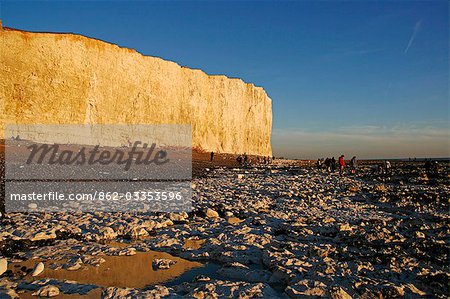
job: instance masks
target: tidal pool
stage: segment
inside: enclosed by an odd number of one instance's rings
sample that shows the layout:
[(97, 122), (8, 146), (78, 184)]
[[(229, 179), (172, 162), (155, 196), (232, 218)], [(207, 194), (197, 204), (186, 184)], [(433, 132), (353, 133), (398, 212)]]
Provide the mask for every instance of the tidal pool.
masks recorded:
[[(134, 255), (130, 256), (100, 256), (106, 261), (97, 267), (88, 265), (84, 265), (81, 269), (72, 271), (64, 269), (53, 270), (49, 266), (54, 263), (63, 263), (66, 261), (54, 261), (50, 260), (44, 261), (45, 269), (42, 273), (35, 277), (28, 274), (24, 278), (28, 280), (33, 280), (45, 278), (52, 278), (60, 280), (68, 280), (75, 281), (81, 284), (91, 284), (104, 287), (108, 287), (112, 286), (117, 287), (140, 288), (150, 285), (163, 283), (172, 280), (186, 272), (192, 269), (202, 267), (202, 263), (193, 262), (161, 252), (151, 251), (147, 252), (138, 252)], [(11, 263), (8, 268), (18, 275), (21, 268), (25, 266), (28, 269), (32, 269), (40, 260), (34, 259), (16, 263)], [(152, 260), (161, 258), (173, 260), (177, 262), (168, 269), (162, 269), (154, 270), (152, 267)]]

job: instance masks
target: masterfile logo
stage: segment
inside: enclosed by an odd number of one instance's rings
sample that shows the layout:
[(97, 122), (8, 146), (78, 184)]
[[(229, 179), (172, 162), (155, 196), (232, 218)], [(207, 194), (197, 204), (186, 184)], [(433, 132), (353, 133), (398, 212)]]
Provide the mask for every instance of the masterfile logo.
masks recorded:
[[(90, 150), (85, 147), (81, 147), (78, 151), (64, 150), (60, 151), (60, 146), (57, 144), (50, 145), (44, 144), (30, 144), (27, 148), (31, 150), (30, 154), (25, 164), (30, 164), (34, 163), (41, 164), (77, 165), (108, 165), (114, 163), (122, 165), (124, 170), (128, 171), (133, 164), (138, 165), (142, 164), (147, 166), (151, 164), (160, 165), (167, 163), (170, 161), (165, 150), (160, 150), (155, 153), (156, 144), (154, 143), (149, 147), (147, 143), (136, 141), (128, 152), (120, 149), (115, 149), (112, 151), (107, 149), (100, 150), (99, 144)], [(137, 147), (142, 143), (142, 151)]]
[(191, 207), (191, 198), (190, 181), (192, 177), (192, 134), (190, 125), (11, 125), (6, 128), (5, 157), (5, 185), (6, 199), (5, 206), (8, 211), (28, 211), (32, 210), (57, 211), (77, 210), (88, 211), (96, 210), (107, 211), (189, 211)]

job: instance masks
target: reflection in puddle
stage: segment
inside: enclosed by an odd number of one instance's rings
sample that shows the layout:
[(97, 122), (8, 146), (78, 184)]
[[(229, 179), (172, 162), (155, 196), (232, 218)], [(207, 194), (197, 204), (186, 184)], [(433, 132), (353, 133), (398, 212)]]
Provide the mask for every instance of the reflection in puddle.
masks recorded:
[(191, 270), (186, 272), (180, 276), (166, 283), (165, 282), (165, 286), (172, 287), (170, 286), (175, 286), (181, 284), (185, 282), (192, 282), (196, 276), (201, 276), (199, 275), (208, 277), (212, 279), (223, 279), (223, 277), (221, 277), (217, 274), (217, 270), (219, 270), (221, 266), (219, 264), (211, 263), (207, 263), (201, 268), (195, 268)]
[(134, 243), (132, 242), (128, 242), (130, 243), (115, 241), (111, 241), (107, 243), (109, 247), (110, 246), (116, 248), (124, 248), (128, 247)]
[[(50, 261), (43, 261), (45, 265), (45, 271), (34, 279), (53, 278), (60, 280), (69, 280), (84, 284), (92, 284), (107, 287), (109, 286), (135, 288), (142, 288), (149, 285), (165, 282), (173, 279), (194, 268), (202, 267), (202, 264), (185, 260), (166, 253), (151, 251), (149, 252), (138, 252), (132, 256), (100, 256), (107, 261), (96, 267), (83, 265), (83, 268), (75, 271), (70, 271), (62, 269), (58, 270), (52, 270), (49, 266), (54, 262)], [(176, 263), (168, 269), (160, 270), (152, 270), (152, 263), (153, 259), (162, 259), (161, 258), (176, 261)], [(21, 263), (11, 263), (9, 267), (13, 272), (17, 272), (22, 266), (32, 269), (39, 260), (29, 260)], [(26, 278), (32, 279), (28, 274)]]

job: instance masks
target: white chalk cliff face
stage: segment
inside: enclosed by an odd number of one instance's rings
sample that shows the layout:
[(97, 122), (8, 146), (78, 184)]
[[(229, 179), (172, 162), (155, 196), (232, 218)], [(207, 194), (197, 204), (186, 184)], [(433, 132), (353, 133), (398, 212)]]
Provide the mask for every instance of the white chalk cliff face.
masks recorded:
[(209, 76), (202, 71), (182, 67), (175, 63), (154, 57), (144, 56), (133, 50), (82, 36), (70, 34), (34, 33), (5, 28), (0, 31), (0, 107), (2, 111), (2, 136), (5, 124), (192, 124), (193, 147), (205, 150), (232, 153), (245, 153), (263, 155), (272, 155), (270, 140), (272, 121), (271, 100), (263, 89), (237, 79), (219, 75)]

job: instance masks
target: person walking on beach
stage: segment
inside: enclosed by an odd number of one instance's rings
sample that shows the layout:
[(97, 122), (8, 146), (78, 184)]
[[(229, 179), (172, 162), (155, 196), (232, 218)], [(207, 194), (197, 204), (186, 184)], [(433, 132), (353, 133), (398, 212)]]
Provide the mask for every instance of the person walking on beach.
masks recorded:
[(331, 162), (330, 158), (327, 157), (324, 162), (325, 168), (327, 172), (330, 172), (331, 170)]
[(243, 166), (246, 167), (247, 167), (251, 164), (249, 158), (246, 153), (244, 153), (243, 158)]
[(424, 167), (427, 174), (431, 172), (431, 160), (427, 159), (425, 159), (425, 162)]
[(239, 165), (239, 166), (243, 166), (242, 165), (243, 160), (241, 155), (239, 155), (236, 159), (236, 160)]
[(350, 162), (351, 173), (354, 174), (356, 173), (357, 165), (356, 156), (353, 156)]
[(432, 169), (434, 175), (438, 175), (439, 173), (439, 164), (437, 160), (433, 160), (431, 165), (431, 169)]
[(389, 160), (385, 160), (384, 167), (386, 174), (388, 174), (389, 175), (391, 171), (391, 164)]
[(378, 168), (378, 174), (384, 174), (384, 168), (383, 164), (379, 164), (377, 170)]
[(336, 161), (335, 157), (332, 157), (331, 162), (330, 160), (331, 172), (332, 172), (334, 173), (336, 169)]
[(342, 176), (344, 172), (345, 164), (344, 155), (341, 155), (339, 158), (339, 174)]

